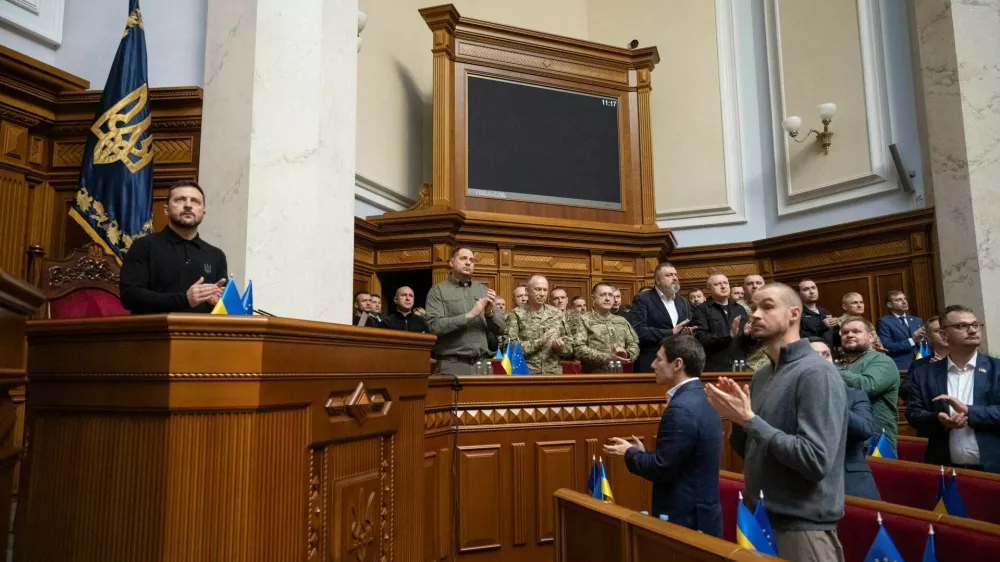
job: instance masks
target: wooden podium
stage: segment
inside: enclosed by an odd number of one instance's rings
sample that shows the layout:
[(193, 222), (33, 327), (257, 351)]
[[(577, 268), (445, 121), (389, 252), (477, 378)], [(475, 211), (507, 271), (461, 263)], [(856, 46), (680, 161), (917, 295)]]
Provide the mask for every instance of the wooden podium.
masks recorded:
[(30, 323), (26, 444), (29, 452), (23, 471), (15, 549), (16, 560), (141, 561), (364, 561), (419, 560), (424, 540), (416, 518), (423, 501), (422, 487), (424, 407), (431, 336), (276, 318), (196, 315), (160, 315), (77, 321), (42, 321)]

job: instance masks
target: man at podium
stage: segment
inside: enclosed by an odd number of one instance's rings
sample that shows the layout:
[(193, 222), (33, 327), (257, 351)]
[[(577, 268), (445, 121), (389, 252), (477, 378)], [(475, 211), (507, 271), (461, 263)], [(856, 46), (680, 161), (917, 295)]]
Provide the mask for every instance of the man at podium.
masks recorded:
[(228, 277), (226, 256), (222, 251), (201, 239), (197, 231), (205, 215), (204, 192), (195, 181), (183, 180), (171, 186), (164, 211), (168, 218), (168, 225), (162, 230), (135, 240), (124, 258), (120, 275), (120, 298), (124, 307), (134, 314), (145, 314), (179, 312), (196, 312), (209, 313), (220, 298)]

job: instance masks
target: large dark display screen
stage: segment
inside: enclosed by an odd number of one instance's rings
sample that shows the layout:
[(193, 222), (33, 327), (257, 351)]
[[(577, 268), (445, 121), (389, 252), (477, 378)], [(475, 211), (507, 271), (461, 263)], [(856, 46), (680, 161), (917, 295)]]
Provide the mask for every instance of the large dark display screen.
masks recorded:
[(484, 77), (469, 76), (467, 89), (468, 169), (468, 192), (470, 196), (577, 205), (609, 209), (621, 209), (618, 113), (618, 99)]

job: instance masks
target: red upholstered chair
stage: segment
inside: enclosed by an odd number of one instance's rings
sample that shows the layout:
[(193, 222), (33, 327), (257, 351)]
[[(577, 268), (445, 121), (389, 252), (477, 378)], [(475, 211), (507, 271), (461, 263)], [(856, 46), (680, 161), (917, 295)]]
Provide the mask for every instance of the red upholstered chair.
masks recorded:
[(562, 374), (581, 374), (582, 370), (580, 361), (561, 361)]
[[(936, 504), (940, 477), (940, 466), (922, 463), (874, 458), (868, 458), (868, 464), (871, 469), (882, 500), (888, 502), (920, 509), (933, 510)], [(1000, 476), (976, 471), (957, 469), (959, 492), (968, 510), (969, 518), (1000, 525)], [(950, 479), (951, 468), (946, 468)]]
[(719, 484), (723, 526), (723, 539), (736, 543), (737, 502), (739, 501), (739, 494), (744, 488), (744, 483), (741, 475), (724, 471), (721, 470)]
[(897, 454), (900, 460), (922, 463), (928, 446), (928, 441), (926, 438), (900, 435), (897, 438)]
[(62, 260), (42, 260), (39, 288), (47, 299), (47, 317), (55, 319), (70, 318), (122, 316), (131, 314), (122, 305), (119, 299), (119, 283), (120, 269), (113, 256), (105, 254), (98, 244), (90, 244), (78, 249)]

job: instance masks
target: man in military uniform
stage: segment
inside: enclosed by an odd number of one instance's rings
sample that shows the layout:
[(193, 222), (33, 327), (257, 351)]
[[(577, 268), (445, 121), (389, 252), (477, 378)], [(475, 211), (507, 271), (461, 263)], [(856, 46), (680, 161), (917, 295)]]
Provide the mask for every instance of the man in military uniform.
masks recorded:
[(535, 275), (528, 282), (528, 303), (509, 312), (507, 316), (507, 337), (520, 340), (522, 351), (531, 373), (562, 374), (561, 359), (572, 357), (572, 337), (565, 320), (563, 312), (548, 303), (548, 281), (542, 275)]
[[(752, 274), (745, 277), (743, 283), (744, 297), (736, 301), (752, 316), (752, 311), (749, 305), (755, 292), (765, 285), (763, 277), (756, 274)], [(758, 344), (747, 351), (746, 368), (750, 371), (755, 371), (761, 368), (770, 362), (762, 345)]]
[(574, 355), (581, 363), (583, 373), (593, 373), (608, 372), (608, 362), (613, 361), (635, 361), (639, 352), (638, 337), (630, 323), (623, 318), (611, 313), (614, 302), (614, 287), (604, 283), (598, 283), (593, 289), (593, 310), (581, 315), (574, 328)]
[(434, 350), (437, 361), (436, 372), (443, 374), (471, 374), (476, 362), (489, 358), (487, 332), (498, 336), (504, 333), (505, 323), (501, 314), (495, 314), (495, 292), (471, 278), (474, 270), (475, 258), (471, 248), (456, 247), (450, 261), (451, 271), (448, 279), (431, 288), (427, 295), (425, 319), (431, 332), (438, 337)]

